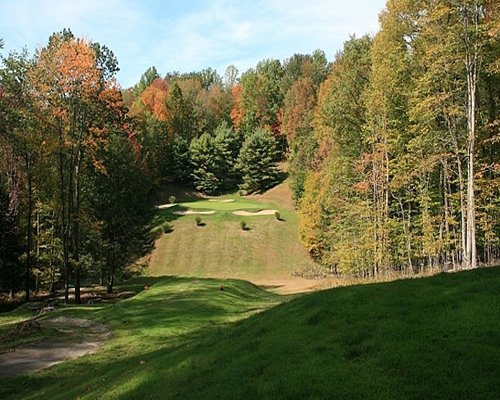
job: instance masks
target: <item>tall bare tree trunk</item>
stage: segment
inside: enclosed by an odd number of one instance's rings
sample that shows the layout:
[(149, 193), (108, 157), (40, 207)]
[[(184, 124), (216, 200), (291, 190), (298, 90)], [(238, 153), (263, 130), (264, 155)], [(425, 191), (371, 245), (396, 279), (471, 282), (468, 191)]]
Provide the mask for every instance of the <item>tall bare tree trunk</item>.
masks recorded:
[(64, 142), (62, 129), (59, 125), (59, 166), (60, 190), (61, 212), (61, 225), (62, 235), (63, 257), (64, 290), (65, 303), (68, 303), (69, 299), (69, 261), (68, 226), (66, 198), (64, 166), (64, 155), (63, 150)]
[(32, 167), (31, 158), (29, 154), (26, 157), (27, 178), (28, 184), (28, 201), (27, 224), (27, 241), (26, 274), (25, 288), (26, 292), (25, 297), (26, 302), (30, 302), (30, 286), (31, 264), (32, 232), (32, 223), (33, 204), (32, 172)]
[(75, 264), (75, 303), (80, 305), (81, 301), (80, 290), (81, 285), (80, 278), (80, 259), (79, 255), (80, 249), (80, 203), (81, 199), (80, 186), (80, 167), (81, 153), (79, 148), (76, 153), (74, 183), (74, 198), (73, 207), (74, 209), (72, 222), (73, 226), (72, 232), (73, 238), (73, 257)]
[[(465, 61), (467, 80), (467, 122), (468, 128), (467, 151), (468, 168), (467, 191), (467, 268), (476, 268), (477, 264), (475, 211), (474, 174), (474, 158), (476, 134), (476, 93), (479, 69), (480, 67), (478, 30), (479, 26), (480, 8), (476, 2), (471, 10), (465, 4), (463, 10), (464, 37), (465, 45)], [(474, 33), (469, 33), (471, 22), (473, 25)], [(470, 17), (472, 21), (469, 21)]]

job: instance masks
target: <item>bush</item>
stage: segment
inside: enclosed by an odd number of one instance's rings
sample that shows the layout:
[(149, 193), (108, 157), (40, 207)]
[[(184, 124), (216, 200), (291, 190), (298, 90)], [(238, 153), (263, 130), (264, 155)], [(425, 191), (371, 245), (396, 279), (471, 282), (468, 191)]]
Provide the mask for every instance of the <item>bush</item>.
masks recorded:
[(243, 231), (246, 231), (248, 228), (246, 221), (240, 221), (240, 226)]
[(172, 231), (172, 227), (171, 226), (168, 222), (165, 222), (161, 224), (160, 229), (163, 234), (164, 234), (168, 233)]
[(174, 204), (176, 200), (176, 197), (172, 195), (173, 196), (169, 196), (168, 200), (170, 204)]
[(200, 226), (202, 222), (202, 218), (200, 216), (196, 216), (195, 219), (197, 227), (198, 226)]
[(163, 223), (155, 227), (150, 231), (153, 233), (160, 233), (165, 234), (170, 232), (173, 230), (171, 225), (167, 222), (163, 222)]
[(275, 215), (276, 220), (281, 221), (280, 213), (279, 211), (275, 211), (274, 215)]

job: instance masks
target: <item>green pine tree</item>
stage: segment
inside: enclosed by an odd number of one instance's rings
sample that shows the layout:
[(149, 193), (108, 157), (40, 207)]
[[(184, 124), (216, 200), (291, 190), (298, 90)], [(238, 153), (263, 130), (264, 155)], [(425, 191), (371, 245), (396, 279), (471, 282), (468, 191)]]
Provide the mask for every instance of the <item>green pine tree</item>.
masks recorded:
[(247, 138), (241, 150), (238, 161), (239, 170), (241, 171), (243, 181), (239, 188), (249, 193), (265, 190), (278, 182), (279, 174), (276, 161), (277, 157), (276, 141), (270, 132), (262, 130), (257, 130)]

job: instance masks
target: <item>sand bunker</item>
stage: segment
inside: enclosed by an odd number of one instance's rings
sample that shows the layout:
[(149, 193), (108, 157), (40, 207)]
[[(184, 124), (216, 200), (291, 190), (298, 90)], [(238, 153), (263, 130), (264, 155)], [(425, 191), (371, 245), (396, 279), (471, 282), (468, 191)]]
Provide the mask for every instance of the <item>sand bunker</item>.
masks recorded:
[(159, 205), (155, 208), (160, 209), (167, 209), (175, 206), (178, 204), (162, 204), (164, 205)]
[(236, 201), (233, 199), (208, 199), (208, 201), (213, 202), (215, 202), (228, 203)]
[(213, 214), (216, 212), (214, 211), (200, 211), (188, 210), (186, 211), (174, 211), (173, 213), (177, 215), (186, 215), (201, 214), (206, 215)]
[(243, 216), (250, 216), (269, 215), (274, 215), (277, 210), (262, 210), (255, 212), (251, 212), (240, 210), (238, 211), (234, 211), (233, 213), (234, 215)]

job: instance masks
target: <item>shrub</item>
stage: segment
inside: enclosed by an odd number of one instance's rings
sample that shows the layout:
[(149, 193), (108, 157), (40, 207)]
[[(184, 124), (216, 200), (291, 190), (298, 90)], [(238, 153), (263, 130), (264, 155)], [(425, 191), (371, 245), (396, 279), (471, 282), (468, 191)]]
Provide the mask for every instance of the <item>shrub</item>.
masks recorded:
[(162, 223), (151, 230), (152, 233), (160, 233), (164, 234), (168, 233), (172, 231), (172, 229), (171, 225), (167, 222), (164, 222)]
[(276, 220), (281, 221), (280, 213), (279, 211), (275, 211), (274, 215), (275, 215)]
[(243, 231), (244, 231), (248, 229), (246, 221), (240, 221), (240, 226)]
[(200, 216), (196, 216), (195, 219), (197, 227), (198, 226), (200, 226), (202, 222), (202, 218)]
[(161, 224), (160, 229), (163, 234), (164, 234), (168, 233), (172, 231), (172, 227), (171, 226), (168, 222), (165, 222)]
[(169, 196), (168, 200), (170, 204), (174, 204), (176, 200), (176, 197), (172, 195), (173, 196)]

